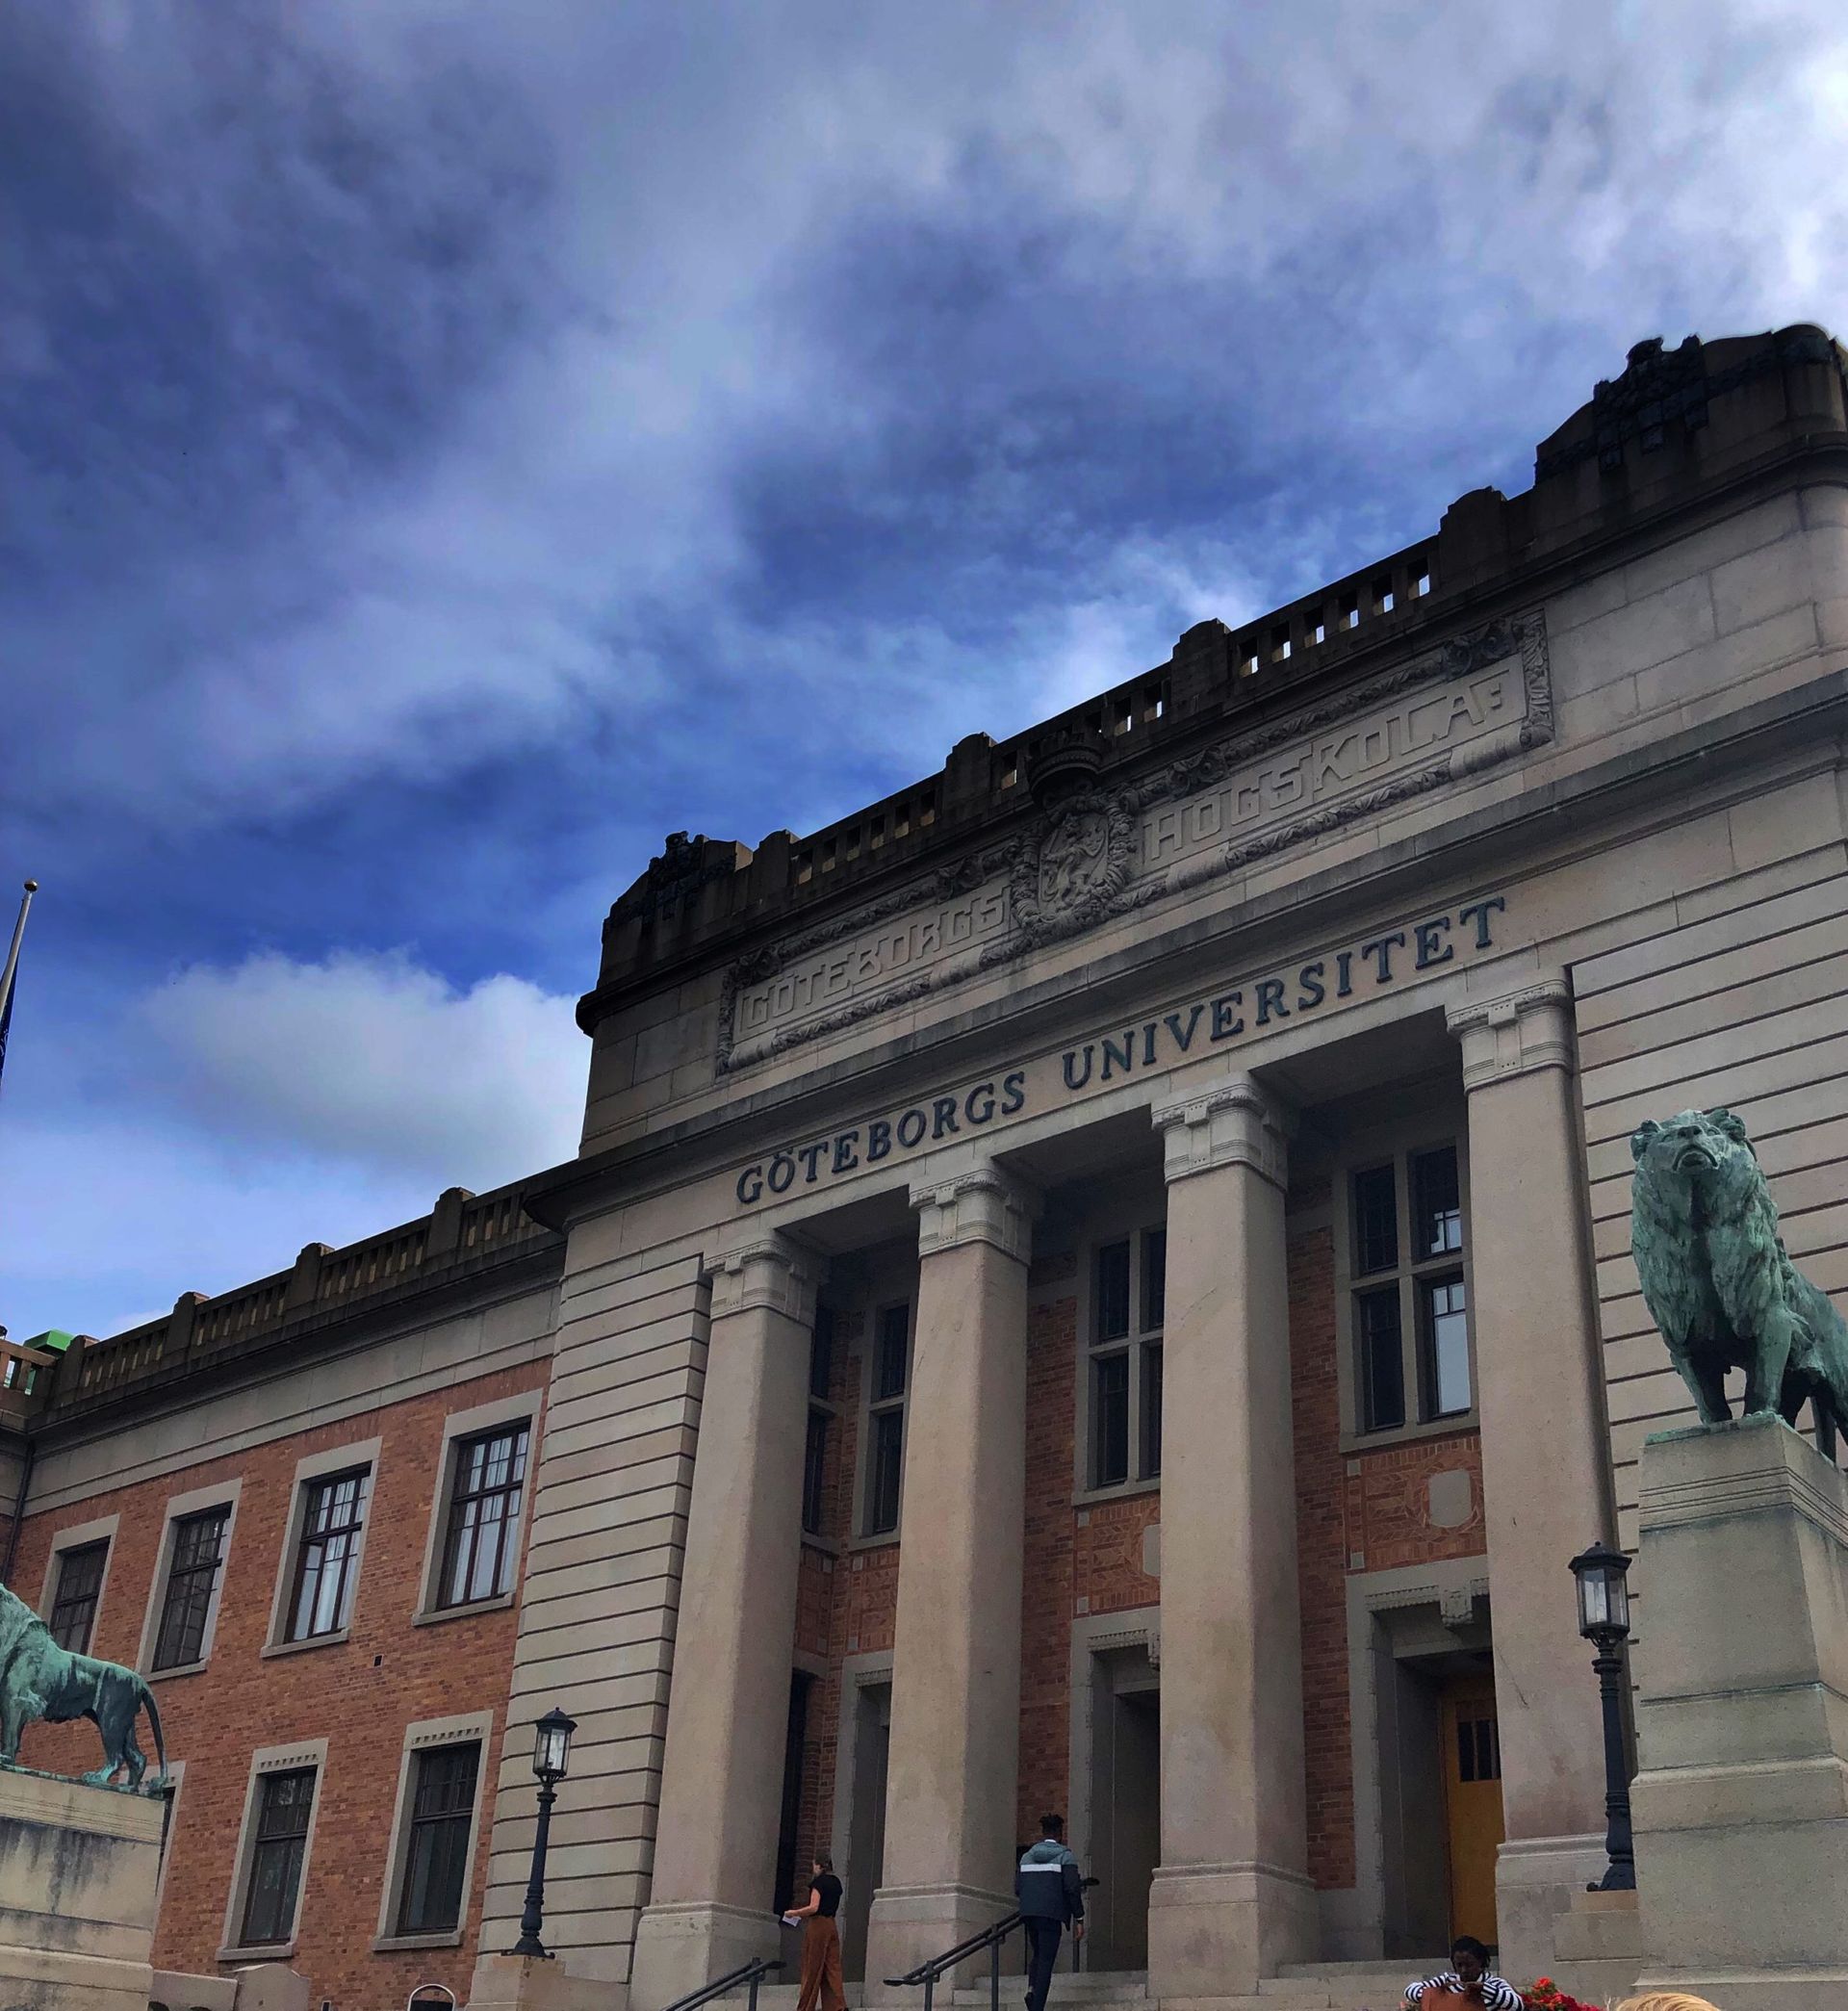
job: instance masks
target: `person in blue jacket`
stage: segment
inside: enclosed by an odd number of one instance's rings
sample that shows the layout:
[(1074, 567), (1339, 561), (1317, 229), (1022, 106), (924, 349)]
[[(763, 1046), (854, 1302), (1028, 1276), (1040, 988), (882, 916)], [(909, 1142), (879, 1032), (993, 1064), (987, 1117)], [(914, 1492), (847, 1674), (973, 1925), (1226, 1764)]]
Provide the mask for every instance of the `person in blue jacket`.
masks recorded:
[(1016, 1870), (1015, 1891), (1028, 1940), (1027, 2011), (1043, 2011), (1065, 1924), (1071, 1923), (1074, 1941), (1081, 1941), (1085, 1931), (1082, 1877), (1076, 1858), (1063, 1841), (1064, 1816), (1049, 1813), (1040, 1818), (1041, 1839), (1025, 1849)]

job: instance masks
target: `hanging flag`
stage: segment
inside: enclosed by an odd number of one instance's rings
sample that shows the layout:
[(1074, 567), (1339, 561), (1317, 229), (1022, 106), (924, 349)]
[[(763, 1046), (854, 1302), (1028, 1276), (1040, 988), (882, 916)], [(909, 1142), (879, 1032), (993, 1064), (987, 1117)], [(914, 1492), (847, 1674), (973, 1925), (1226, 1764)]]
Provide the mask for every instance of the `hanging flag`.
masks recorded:
[(38, 889), (37, 881), (27, 880), (4, 969), (0, 971), (0, 1075), (3, 1075), (12, 1017), (19, 953), (31, 902)]

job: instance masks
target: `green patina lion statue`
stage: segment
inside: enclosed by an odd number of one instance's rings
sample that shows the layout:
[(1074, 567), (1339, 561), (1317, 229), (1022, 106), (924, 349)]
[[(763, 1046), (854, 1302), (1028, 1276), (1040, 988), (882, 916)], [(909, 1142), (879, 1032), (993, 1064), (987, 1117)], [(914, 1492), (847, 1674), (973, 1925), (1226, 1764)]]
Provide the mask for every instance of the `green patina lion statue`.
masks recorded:
[(1791, 1264), (1779, 1234), (1778, 1213), (1742, 1121), (1726, 1109), (1684, 1111), (1661, 1123), (1647, 1120), (1630, 1138), (1633, 1159), (1631, 1248), (1646, 1304), (1706, 1424), (1723, 1423), (1732, 1415), (1725, 1390), (1726, 1372), (1734, 1366), (1745, 1371), (1745, 1412), (1775, 1410), (1793, 1425), (1806, 1400), (1812, 1405), (1820, 1445), (1833, 1453), (1836, 1428), (1848, 1428), (1848, 1327), (1826, 1296)]
[(157, 1780), (165, 1776), (166, 1764), (160, 1720), (153, 1694), (141, 1675), (116, 1664), (65, 1650), (54, 1641), (43, 1620), (8, 1588), (0, 1585), (0, 1764), (14, 1765), (25, 1726), (39, 1720), (56, 1723), (88, 1717), (96, 1725), (102, 1740), (106, 1766), (83, 1777), (95, 1785), (111, 1782), (125, 1767), (132, 1787), (140, 1787), (146, 1764), (138, 1741), (138, 1712), (146, 1707), (158, 1757)]

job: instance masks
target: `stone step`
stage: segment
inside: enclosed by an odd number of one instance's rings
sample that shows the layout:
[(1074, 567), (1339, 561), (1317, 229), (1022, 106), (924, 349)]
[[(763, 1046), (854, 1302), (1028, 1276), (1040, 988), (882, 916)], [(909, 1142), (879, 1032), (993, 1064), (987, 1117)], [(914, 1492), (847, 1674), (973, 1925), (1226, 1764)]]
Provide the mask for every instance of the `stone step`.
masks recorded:
[[(1062, 1968), (1054, 1973), (1048, 1998), (1048, 2006), (1084, 2005), (1091, 2011), (1105, 2005), (1148, 2004), (1146, 1972), (1138, 1972), (1072, 1971)], [(1024, 1997), (1024, 1982), (1016, 1949), (1012, 1970), (1004, 1959), (1001, 1983), (1004, 2011)], [(976, 1985), (958, 1987), (953, 1998), (956, 2006), (978, 2011), (991, 2000), (986, 1974)]]

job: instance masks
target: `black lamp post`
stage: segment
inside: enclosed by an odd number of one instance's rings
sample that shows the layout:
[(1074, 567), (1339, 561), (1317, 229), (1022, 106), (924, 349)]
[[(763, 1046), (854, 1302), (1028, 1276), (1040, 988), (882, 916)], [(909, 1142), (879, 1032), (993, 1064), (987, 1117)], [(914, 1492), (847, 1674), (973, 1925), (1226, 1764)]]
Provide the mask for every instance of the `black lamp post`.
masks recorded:
[(1622, 1710), (1622, 1685), (1625, 1668), (1624, 1645), (1630, 1630), (1627, 1579), (1630, 1558), (1599, 1541), (1571, 1561), (1577, 1585), (1580, 1634), (1597, 1648), (1593, 1665), (1601, 1684), (1606, 1787), (1606, 1873), (1591, 1890), (1634, 1891), (1635, 1883), (1628, 1766)]
[(537, 1821), (529, 1879), (525, 1898), (520, 1936), (511, 1953), (541, 1958), (549, 1956), (539, 1938), (543, 1920), (545, 1872), (552, 1810), (556, 1798), (556, 1783), (565, 1777), (575, 1722), (555, 1706), (537, 1722), (532, 1770), (540, 1782)]

